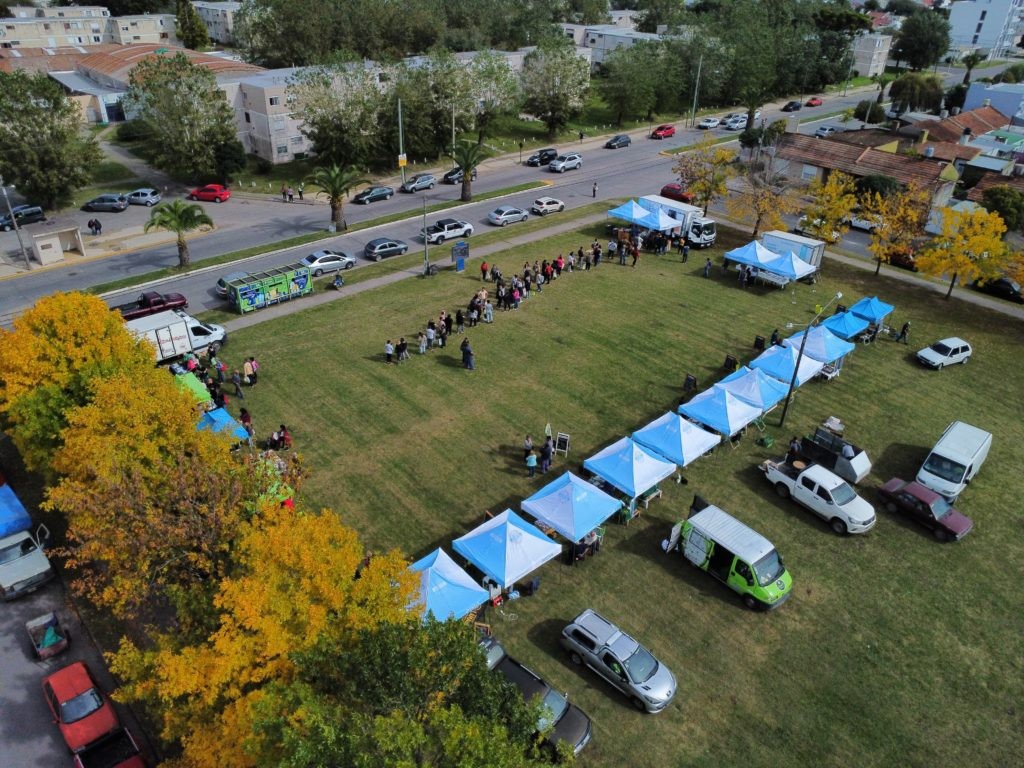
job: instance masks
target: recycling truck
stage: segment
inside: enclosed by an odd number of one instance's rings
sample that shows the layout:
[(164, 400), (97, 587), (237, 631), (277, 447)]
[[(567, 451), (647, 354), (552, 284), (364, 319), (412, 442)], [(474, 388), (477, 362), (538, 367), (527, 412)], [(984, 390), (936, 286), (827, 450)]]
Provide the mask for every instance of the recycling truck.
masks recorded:
[(7, 483), (0, 476), (0, 595), (5, 600), (12, 600), (34, 591), (54, 577), (55, 573), (43, 550), (44, 543), (49, 537), (49, 530), (42, 524), (32, 533), (32, 521), (21, 501)]
[(654, 212), (660, 211), (679, 222), (680, 234), (684, 236), (691, 246), (699, 248), (709, 247), (715, 243), (717, 236), (717, 223), (713, 220), (704, 216), (702, 208), (668, 198), (660, 195), (649, 195), (640, 198), (639, 203), (641, 207)]

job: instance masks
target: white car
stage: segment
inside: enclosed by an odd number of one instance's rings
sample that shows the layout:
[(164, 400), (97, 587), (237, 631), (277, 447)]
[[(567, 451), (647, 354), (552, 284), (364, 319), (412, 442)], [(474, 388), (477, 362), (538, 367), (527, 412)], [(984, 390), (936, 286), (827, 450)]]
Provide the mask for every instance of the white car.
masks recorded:
[(719, 127), (721, 120), (716, 117), (705, 117), (697, 125), (697, 129), (711, 129)]
[(510, 223), (521, 222), (528, 220), (528, 213), (521, 209), (511, 206), (501, 206), (488, 214), (488, 221), (492, 224), (498, 226), (505, 226)]
[(580, 154), (576, 152), (572, 152), (563, 155), (559, 155), (556, 159), (551, 162), (548, 167), (551, 172), (563, 173), (567, 170), (574, 169), (582, 169), (582, 158)]
[(300, 263), (310, 268), (315, 278), (327, 272), (351, 269), (356, 263), (356, 258), (344, 252), (325, 249), (313, 252), (301, 259)]
[(144, 205), (148, 207), (152, 207), (161, 201), (162, 197), (158, 190), (150, 188), (143, 188), (132, 191), (126, 195), (130, 205)]
[(859, 212), (856, 212), (844, 218), (844, 221), (852, 228), (868, 232), (873, 232), (879, 226), (880, 222), (879, 217), (872, 217), (866, 214), (862, 216)]
[(827, 138), (838, 132), (838, 128), (828, 125), (817, 127), (814, 136), (820, 138)]
[(730, 118), (723, 123), (724, 128), (731, 131), (744, 130), (747, 126), (747, 117), (744, 113), (743, 115), (737, 115)]
[(965, 364), (972, 355), (972, 348), (969, 343), (959, 337), (950, 337), (937, 342), (917, 353), (917, 360), (927, 367), (939, 370), (948, 365), (958, 364)]
[(542, 216), (554, 212), (560, 212), (564, 210), (565, 204), (561, 201), (551, 197), (541, 197), (534, 201), (531, 207), (531, 212), (535, 213)]

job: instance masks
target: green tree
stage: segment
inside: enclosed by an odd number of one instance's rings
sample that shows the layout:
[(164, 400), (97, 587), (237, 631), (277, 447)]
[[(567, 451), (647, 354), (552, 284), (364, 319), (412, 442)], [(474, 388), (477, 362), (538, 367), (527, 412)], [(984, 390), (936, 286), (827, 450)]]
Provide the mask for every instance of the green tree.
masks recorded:
[(521, 78), (525, 109), (540, 119), (546, 125), (549, 139), (554, 140), (558, 133), (565, 128), (571, 118), (579, 114), (582, 110), (589, 87), (588, 64), (576, 54), (569, 40), (563, 37), (544, 41), (525, 57)]
[(960, 83), (949, 88), (946, 92), (944, 98), (944, 104), (946, 109), (962, 109), (965, 103), (969, 86)]
[(885, 10), (894, 15), (905, 17), (916, 15), (924, 8), (913, 0), (888, 0)]
[(657, 31), (662, 25), (672, 29), (679, 26), (685, 21), (685, 4), (676, 0), (638, 0), (636, 4), (637, 14), (636, 25), (637, 31), (653, 33)]
[(82, 131), (80, 108), (69, 99), (60, 85), (44, 73), (29, 74), (22, 71), (0, 72), (0, 174), (6, 182), (15, 184), (29, 201), (51, 208), (68, 201), (75, 189), (90, 183), (92, 167), (100, 161), (100, 153), (95, 140)]
[(884, 197), (899, 191), (899, 182), (893, 177), (881, 174), (872, 174), (862, 177), (858, 177), (855, 182), (855, 189), (858, 196), (877, 193)]
[(604, 76), (594, 81), (597, 91), (612, 110), (618, 127), (628, 117), (637, 117), (650, 114), (656, 102), (656, 84), (661, 74), (657, 69), (651, 66), (651, 60), (656, 56), (660, 46), (641, 42), (633, 46), (619, 48), (613, 51), (604, 64)]
[(852, 116), (857, 119), (867, 123), (876, 124), (883, 122), (885, 119), (885, 110), (881, 104), (876, 101), (870, 100), (863, 100), (858, 102), (856, 106), (853, 110)]
[(1000, 185), (984, 190), (982, 201), (983, 207), (990, 212), (997, 213), (1003, 220), (1009, 231), (1024, 232), (1024, 193), (1005, 185)]
[(210, 69), (192, 64), (183, 53), (171, 55), (155, 55), (142, 61), (131, 70), (129, 88), (125, 98), (128, 109), (136, 112), (150, 139), (156, 165), (176, 176), (205, 180), (218, 173), (218, 154), (225, 143), (237, 143), (234, 112)]
[(922, 11), (913, 14), (905, 19), (894, 41), (894, 57), (900, 61), (905, 61), (914, 70), (923, 70), (937, 63), (948, 52), (950, 41), (950, 24), (947, 18), (937, 11)]
[(1017, 83), (1024, 79), (1024, 62), (1018, 62), (1009, 66), (993, 78), (995, 82)]
[(610, 22), (609, 9), (609, 0), (569, 0), (569, 6), (567, 20), (575, 23), (592, 25)]
[(484, 147), (479, 143), (463, 140), (456, 143), (452, 157), (454, 161), (463, 171), (460, 200), (469, 203), (472, 199), (472, 178), (477, 168), (484, 158)]
[(893, 108), (900, 113), (920, 109), (937, 110), (941, 102), (944, 93), (944, 89), (941, 77), (932, 73), (910, 72), (897, 79), (890, 88), (890, 95), (892, 100)]
[(968, 85), (971, 81), (971, 75), (974, 68), (979, 64), (986, 60), (987, 56), (984, 52), (976, 50), (963, 56), (960, 61), (961, 65), (965, 67), (965, 73), (961, 84)]
[(896, 78), (896, 76), (888, 73), (881, 73), (873, 78), (880, 88), (876, 97), (876, 101), (880, 106), (884, 100), (886, 89)]
[(176, 27), (177, 35), (183, 46), (190, 49), (200, 51), (208, 47), (210, 41), (208, 31), (195, 6), (187, 0), (177, 0), (176, 11)]
[(369, 183), (368, 179), (364, 178), (358, 169), (352, 166), (343, 167), (336, 165), (316, 168), (308, 180), (319, 188), (316, 197), (325, 197), (331, 209), (331, 220), (339, 232), (347, 229), (347, 223), (344, 217), (344, 206), (345, 196), (356, 186)]
[(144, 226), (144, 231), (148, 232), (152, 229), (161, 229), (175, 233), (180, 268), (186, 268), (190, 263), (190, 253), (185, 234), (204, 226), (213, 227), (213, 220), (199, 204), (191, 204), (181, 200), (175, 200), (169, 203), (161, 203), (152, 210), (149, 219)]
[(469, 66), (469, 79), (473, 103), (476, 105), (475, 126), (478, 136), (478, 142), (483, 142), (493, 121), (499, 117), (517, 113), (522, 103), (522, 96), (519, 79), (504, 56), (494, 51), (480, 51), (473, 59)]

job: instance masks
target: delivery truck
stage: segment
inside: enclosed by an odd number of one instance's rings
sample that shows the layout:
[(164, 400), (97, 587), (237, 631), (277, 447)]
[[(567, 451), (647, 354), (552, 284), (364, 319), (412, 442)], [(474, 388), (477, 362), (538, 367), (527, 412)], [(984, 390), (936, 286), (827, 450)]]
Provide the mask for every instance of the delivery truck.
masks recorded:
[(826, 244), (822, 241), (787, 232), (776, 230), (762, 233), (761, 243), (764, 247), (776, 253), (784, 255), (792, 252), (801, 259), (820, 269)]
[(227, 342), (227, 332), (222, 326), (203, 323), (181, 310), (172, 310), (125, 322), (126, 327), (135, 335), (146, 340), (153, 346), (157, 363), (170, 362), (189, 352), (197, 352), (209, 349), (215, 352)]
[(49, 532), (45, 525), (40, 524), (33, 535), (32, 531), (32, 521), (21, 501), (7, 483), (0, 477), (0, 595), (5, 600), (12, 600), (34, 591), (54, 577), (55, 573), (43, 550), (44, 543), (49, 539)]
[(639, 198), (640, 206), (651, 211), (661, 211), (666, 215), (678, 221), (680, 234), (686, 237), (687, 242), (693, 247), (700, 248), (709, 247), (715, 243), (717, 236), (717, 222), (705, 216), (701, 208), (659, 195), (649, 195)]

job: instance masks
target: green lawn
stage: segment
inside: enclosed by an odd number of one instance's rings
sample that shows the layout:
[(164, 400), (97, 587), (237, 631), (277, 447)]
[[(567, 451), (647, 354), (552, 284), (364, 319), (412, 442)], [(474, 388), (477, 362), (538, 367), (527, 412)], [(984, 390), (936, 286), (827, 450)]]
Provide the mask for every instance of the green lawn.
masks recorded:
[[(478, 370), (462, 371), (456, 346), (388, 368), (381, 362), (384, 339), (413, 338), (428, 318), (463, 305), (480, 285), (476, 269), (404, 281), (234, 333), (225, 355), (230, 366), (255, 353), (262, 363), (260, 383), (244, 399), (261, 437), (285, 421), (313, 473), (302, 494), (308, 507), (334, 509), (376, 549), (399, 547), (412, 559), (449, 542), (483, 520), (484, 512), (511, 508), (566, 468), (579, 472), (582, 459), (676, 405), (685, 374), (693, 373), (704, 388), (718, 379), (726, 353), (750, 360), (754, 336), (813, 318), (813, 307), (841, 289), (845, 304), (874, 293), (898, 307), (891, 322), (914, 322), (910, 347), (886, 341), (856, 351), (832, 383), (810, 382), (798, 392), (784, 430), (769, 416), (769, 432), (781, 444), (833, 414), (846, 420), (850, 437), (867, 448), (876, 468), (860, 489), (874, 503), (874, 488), (895, 474), (909, 478), (948, 422), (962, 418), (995, 434), (992, 456), (959, 503), (977, 527), (962, 543), (941, 546), (925, 532), (881, 511), (877, 528), (864, 537), (837, 538), (823, 522), (774, 495), (755, 465), (772, 452), (747, 441), (690, 465), (687, 486), (673, 486), (629, 527), (610, 524), (601, 555), (575, 569), (556, 561), (541, 568), (541, 593), (511, 605), (517, 620), (489, 618), (506, 648), (570, 695), (595, 721), (595, 738), (579, 761), (587, 766), (1012, 766), (1023, 755), (1021, 646), (1024, 616), (1015, 580), (1024, 570), (1020, 532), (1024, 427), (1021, 423), (1021, 323), (890, 279), (831, 263), (817, 287), (741, 290), (717, 268), (711, 280), (700, 276), (705, 254), (693, 252), (689, 263), (644, 255), (636, 270), (612, 264), (561, 278), (514, 313), (497, 312), (494, 325), (470, 330)], [(777, 545), (794, 577), (794, 598), (774, 614), (751, 614), (726, 588), (659, 548), (671, 525), (683, 515), (696, 491), (764, 533)], [(641, 714), (594, 675), (572, 668), (556, 642), (565, 621), (591, 605), (646, 642), (677, 674), (680, 688), (671, 708), (657, 716)], [(572, 435), (571, 453), (545, 478), (527, 479), (519, 449), (524, 433), (541, 434), (546, 424)], [(917, 345), (954, 333), (968, 338), (976, 349), (971, 364), (938, 372), (924, 371), (911, 358)], [(494, 259), (506, 272), (604, 236), (602, 227), (545, 239)], [(720, 245), (731, 247), (744, 239), (725, 231)]]

